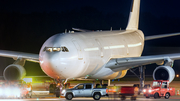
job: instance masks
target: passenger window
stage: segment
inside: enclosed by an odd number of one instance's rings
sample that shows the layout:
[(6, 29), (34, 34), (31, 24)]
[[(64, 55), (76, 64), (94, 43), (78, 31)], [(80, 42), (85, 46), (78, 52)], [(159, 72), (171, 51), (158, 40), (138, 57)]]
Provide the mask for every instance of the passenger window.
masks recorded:
[(84, 85), (80, 85), (76, 88), (79, 89), (84, 89)]
[(45, 47), (44, 51), (52, 52), (52, 48), (50, 47)]
[(54, 50), (52, 51), (58, 51), (62, 50), (58, 47), (56, 47), (52, 49)]
[(86, 89), (91, 89), (92, 88), (91, 85), (86, 85)]
[(167, 82), (163, 82), (162, 85), (161, 89), (162, 88), (167, 88)]

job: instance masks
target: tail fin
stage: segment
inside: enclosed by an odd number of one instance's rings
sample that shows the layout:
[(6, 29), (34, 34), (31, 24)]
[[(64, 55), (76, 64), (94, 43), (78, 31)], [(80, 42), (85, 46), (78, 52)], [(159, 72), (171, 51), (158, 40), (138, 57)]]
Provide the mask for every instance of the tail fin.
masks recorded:
[(129, 16), (129, 20), (126, 30), (138, 30), (139, 22), (139, 18), (140, 4), (140, 0), (133, 0), (132, 8)]

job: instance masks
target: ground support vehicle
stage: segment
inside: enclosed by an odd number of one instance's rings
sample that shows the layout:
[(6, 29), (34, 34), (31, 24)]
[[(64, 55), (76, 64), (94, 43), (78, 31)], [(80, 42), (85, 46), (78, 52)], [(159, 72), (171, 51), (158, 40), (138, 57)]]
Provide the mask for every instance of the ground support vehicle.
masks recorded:
[(122, 85), (121, 89), (120, 93), (121, 91), (120, 96), (121, 100), (125, 100), (126, 98), (126, 96), (131, 96), (131, 100), (136, 100), (137, 94), (138, 96), (139, 88), (138, 87), (130, 86), (123, 86)]
[(20, 87), (19, 85), (20, 93), (20, 98), (25, 98), (30, 97), (29, 92), (26, 86), (25, 85), (21, 85)]
[(1, 88), (0, 86), (0, 97), (3, 98), (20, 98), (21, 96), (21, 90), (17, 87), (6, 87), (2, 86)]
[(28, 91), (28, 95), (31, 99), (32, 95), (32, 84), (31, 83), (27, 83), (27, 85), (26, 90)]
[(62, 97), (63, 96), (68, 100), (70, 100), (74, 97), (92, 97), (95, 99), (93, 100), (98, 100), (103, 96), (108, 96), (108, 89), (106, 88), (94, 88), (95, 85), (94, 85), (90, 83), (87, 83), (83, 84), (79, 84), (74, 87), (75, 88), (70, 89), (66, 89), (61, 92)]
[(1, 80), (0, 89), (0, 98), (23, 98), (28, 96), (29, 92), (26, 86), (26, 84), (21, 81), (9, 81)]
[(156, 99), (157, 98), (164, 97), (165, 99), (169, 99), (169, 97), (175, 95), (175, 88), (169, 87), (169, 81), (167, 80), (154, 80), (151, 88), (147, 89), (144, 89), (143, 91), (144, 95), (146, 98), (153, 97)]

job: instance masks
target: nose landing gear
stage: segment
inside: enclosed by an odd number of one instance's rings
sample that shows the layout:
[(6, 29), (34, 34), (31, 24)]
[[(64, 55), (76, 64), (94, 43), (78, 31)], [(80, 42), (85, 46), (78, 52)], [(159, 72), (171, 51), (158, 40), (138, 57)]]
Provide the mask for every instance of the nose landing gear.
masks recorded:
[[(57, 96), (55, 97), (60, 97), (62, 89), (64, 86), (64, 82), (63, 84), (64, 80), (58, 79), (56, 79), (55, 82), (56, 83), (50, 84), (49, 88), (49, 92), (55, 94)], [(66, 81), (67, 83), (67, 80)]]

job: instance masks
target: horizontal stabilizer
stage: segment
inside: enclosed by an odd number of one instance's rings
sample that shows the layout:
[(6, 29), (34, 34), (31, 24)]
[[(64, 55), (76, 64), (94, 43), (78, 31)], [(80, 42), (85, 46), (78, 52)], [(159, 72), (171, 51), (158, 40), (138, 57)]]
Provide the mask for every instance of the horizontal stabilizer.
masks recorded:
[(146, 35), (145, 40), (150, 40), (162, 38), (174, 36), (180, 35), (180, 33), (172, 33), (170, 34), (165, 34), (159, 35), (147, 36)]

